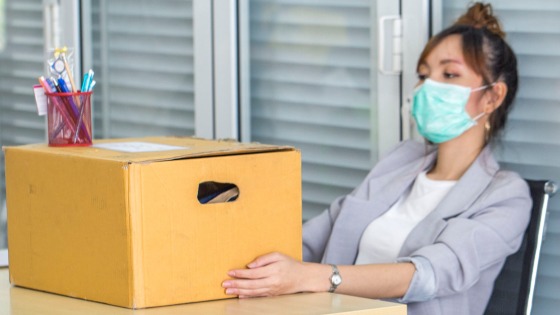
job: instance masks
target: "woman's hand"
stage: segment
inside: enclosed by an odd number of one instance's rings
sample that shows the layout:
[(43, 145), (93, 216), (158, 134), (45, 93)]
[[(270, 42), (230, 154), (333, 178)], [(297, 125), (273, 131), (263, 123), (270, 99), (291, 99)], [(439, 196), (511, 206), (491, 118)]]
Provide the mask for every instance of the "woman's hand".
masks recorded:
[[(226, 294), (236, 295), (240, 298), (271, 296), (302, 292), (327, 292), (331, 286), (330, 279), (332, 272), (331, 266), (327, 264), (301, 262), (280, 253), (271, 253), (257, 258), (247, 265), (247, 269), (238, 269), (229, 271), (228, 275), (234, 279), (223, 281), (222, 285), (226, 290)], [(399, 263), (360, 265), (351, 266), (347, 265), (338, 265), (339, 269), (344, 281), (337, 289), (337, 293), (345, 294), (369, 298), (393, 298), (402, 297), (407, 291), (415, 271), (415, 265), (409, 262)]]
[(234, 279), (224, 281), (222, 285), (226, 290), (226, 294), (236, 295), (240, 298), (267, 296), (272, 296), (300, 292), (310, 290), (306, 285), (305, 277), (311, 266), (312, 265), (298, 261), (281, 253), (272, 253), (258, 257), (247, 265), (248, 269), (238, 269), (229, 271), (228, 275)]

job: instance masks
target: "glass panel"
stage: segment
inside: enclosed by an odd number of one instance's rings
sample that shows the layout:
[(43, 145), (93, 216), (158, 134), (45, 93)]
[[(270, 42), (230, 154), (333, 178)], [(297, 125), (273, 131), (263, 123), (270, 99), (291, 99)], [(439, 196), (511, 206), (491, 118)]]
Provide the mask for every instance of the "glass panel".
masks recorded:
[[(503, 168), (515, 170), (525, 178), (536, 179), (547, 179), (560, 182), (560, 139), (554, 135), (560, 134), (560, 2), (544, 0), (529, 1), (523, 0), (496, 0), (487, 2), (492, 3), (496, 14), (501, 20), (507, 34), (506, 38), (517, 55), (520, 78), (520, 85), (517, 98), (509, 118), (502, 144), (499, 148), (499, 157)], [(560, 252), (558, 244), (560, 237), (560, 197), (551, 198), (549, 205), (548, 226), (541, 254), (534, 302), (532, 314), (554, 314), (560, 306), (560, 298), (556, 293), (560, 283), (560, 274), (557, 267), (560, 262)], [(469, 1), (465, 0), (443, 1), (443, 26), (450, 25), (467, 7)]]
[[(33, 85), (38, 84), (37, 77), (43, 74), (44, 67), (43, 54), (44, 41), (43, 36), (43, 25), (42, 0), (0, 0), (0, 138), (0, 146), (45, 142), (45, 121), (43, 117), (38, 116), (33, 93)], [(0, 248), (7, 248), (6, 231), (5, 190), (4, 155), (2, 154), (0, 160), (0, 173), (2, 186), (0, 192)]]
[(301, 149), (302, 155), (303, 198), (304, 220), (322, 212), (336, 196), (348, 193), (361, 182), (371, 167), (373, 158), (372, 147), (372, 122), (377, 109), (374, 101), (376, 91), (371, 89), (376, 77), (376, 69), (372, 69), (372, 60), (376, 60), (376, 51), (372, 51), (372, 35), (376, 32), (371, 27), (376, 19), (375, 1), (365, 0), (339, 1), (285, 0), (265, 1), (253, 0), (249, 2), (249, 80), (240, 84), (250, 84), (250, 132), (252, 141), (277, 144), (289, 144)]
[(192, 1), (186, 0), (144, 1), (132, 0), (92, 0), (92, 42), (93, 67), (97, 84), (94, 91), (94, 132), (96, 138), (134, 137), (164, 135), (194, 135), (194, 81), (193, 26)]

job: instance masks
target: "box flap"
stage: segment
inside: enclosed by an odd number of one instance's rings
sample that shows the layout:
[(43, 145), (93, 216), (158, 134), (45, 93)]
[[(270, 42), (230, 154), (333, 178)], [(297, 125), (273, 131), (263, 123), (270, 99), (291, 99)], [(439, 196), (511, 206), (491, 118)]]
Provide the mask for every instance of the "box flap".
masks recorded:
[(257, 143), (242, 143), (231, 140), (208, 140), (199, 138), (187, 137), (146, 137), (144, 138), (108, 139), (98, 140), (94, 140), (92, 147), (50, 147), (46, 144), (33, 144), (16, 147), (8, 147), (3, 149), (19, 148), (53, 154), (111, 160), (125, 162), (149, 162), (190, 158), (257, 153), (280, 151), (291, 151), (296, 149), (289, 146), (283, 146), (269, 145)]

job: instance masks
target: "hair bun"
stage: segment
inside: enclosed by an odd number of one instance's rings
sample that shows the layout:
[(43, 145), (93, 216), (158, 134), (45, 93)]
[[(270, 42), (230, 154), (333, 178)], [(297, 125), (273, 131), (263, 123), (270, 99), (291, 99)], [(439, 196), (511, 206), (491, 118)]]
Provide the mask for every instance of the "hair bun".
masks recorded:
[(491, 4), (485, 4), (478, 2), (470, 6), (470, 7), (466, 13), (459, 17), (455, 23), (455, 25), (467, 25), (471, 26), (475, 28), (485, 28), (492, 33), (502, 38), (505, 38), (505, 33), (502, 28), (497, 18), (493, 14), (493, 10)]

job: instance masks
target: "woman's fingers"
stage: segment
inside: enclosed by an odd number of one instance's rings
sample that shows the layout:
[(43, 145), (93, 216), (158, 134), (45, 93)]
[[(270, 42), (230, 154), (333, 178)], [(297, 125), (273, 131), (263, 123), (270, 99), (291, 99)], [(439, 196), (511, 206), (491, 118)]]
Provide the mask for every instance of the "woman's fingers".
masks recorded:
[(273, 252), (275, 253), (271, 253), (257, 257), (256, 259), (248, 264), (247, 267), (251, 268), (255, 268), (265, 266), (278, 261), (281, 260), (286, 259), (287, 256), (277, 252)]
[(291, 293), (297, 292), (297, 279), (294, 279), (294, 273), (298, 274), (298, 267), (300, 263), (293, 259), (285, 255), (278, 253), (271, 253), (259, 257), (247, 265), (248, 269), (237, 269), (229, 271), (228, 275), (233, 278), (223, 282), (222, 285), (226, 290), (226, 294), (237, 295), (241, 297), (267, 296)]
[(226, 289), (226, 294), (244, 296), (266, 296), (273, 295), (277, 288), (276, 287), (273, 280), (269, 278), (257, 280), (225, 280), (222, 286)]
[(239, 269), (231, 270), (227, 273), (230, 277), (247, 279), (258, 279), (270, 276), (279, 272), (279, 267), (277, 263), (283, 261), (287, 262), (291, 259), (287, 256), (283, 255), (279, 253), (273, 253), (264, 255), (257, 258), (253, 261), (247, 265), (250, 269)]
[[(226, 294), (236, 295), (240, 298), (262, 297), (272, 296), (271, 295), (268, 290), (269, 289), (265, 289), (261, 288), (261, 289), (228, 289), (226, 290)], [(227, 291), (231, 290), (231, 294)]]
[(271, 273), (271, 268), (267, 268), (269, 267), (267, 266), (264, 267), (251, 269), (238, 269), (229, 271), (228, 274), (231, 277), (241, 279), (259, 279), (264, 278), (270, 275)]

